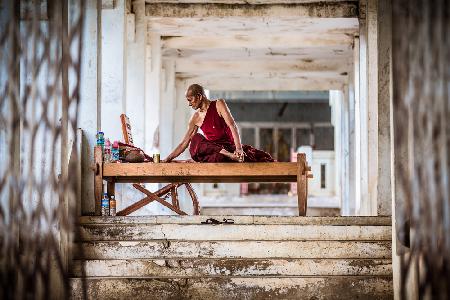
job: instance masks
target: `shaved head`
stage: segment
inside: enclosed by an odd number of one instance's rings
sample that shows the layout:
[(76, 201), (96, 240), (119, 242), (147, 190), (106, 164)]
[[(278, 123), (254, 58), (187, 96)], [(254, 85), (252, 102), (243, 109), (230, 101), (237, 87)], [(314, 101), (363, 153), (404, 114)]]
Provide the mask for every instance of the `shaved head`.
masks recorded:
[(204, 90), (204, 89), (201, 85), (197, 84), (193, 84), (189, 86), (186, 92), (186, 94), (189, 94), (193, 96), (199, 95), (206, 96)]

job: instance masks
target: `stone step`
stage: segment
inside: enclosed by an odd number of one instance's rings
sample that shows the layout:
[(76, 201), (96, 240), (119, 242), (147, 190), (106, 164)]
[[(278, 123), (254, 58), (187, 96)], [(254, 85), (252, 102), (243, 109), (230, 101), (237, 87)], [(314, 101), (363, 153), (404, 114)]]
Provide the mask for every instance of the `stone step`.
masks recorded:
[[(264, 277), (242, 278), (219, 277), (205, 278), (85, 278), (87, 294), (90, 299), (218, 299), (346, 299), (393, 299), (392, 277), (388, 276), (326, 276), (324, 277), (290, 277), (278, 278)], [(72, 299), (82, 299), (83, 280), (79, 278), (71, 279)]]
[(83, 241), (137, 241), (160, 240), (164, 239), (175, 240), (209, 241), (222, 240), (257, 240), (261, 241), (270, 240), (281, 240), (286, 241), (293, 240), (350, 240), (391, 241), (391, 226), (366, 226), (356, 225), (344, 226), (322, 225), (305, 225), (283, 224), (274, 225), (254, 224), (231, 224), (209, 225), (185, 224), (85, 224), (80, 227), (80, 239)]
[(72, 276), (77, 277), (85, 276), (91, 277), (187, 277), (230, 276), (241, 276), (245, 277), (254, 276), (272, 276), (276, 277), (297, 276), (346, 276), (351, 275), (390, 276), (392, 272), (391, 259), (385, 259), (166, 259), (152, 259), (118, 260), (89, 260), (85, 261), (77, 260), (73, 261)]
[(232, 218), (236, 224), (286, 224), (309, 225), (324, 225), (345, 226), (354, 225), (391, 226), (391, 217), (354, 216), (348, 217), (323, 217), (275, 216), (240, 216), (218, 215), (213, 215), (203, 216), (131, 216), (121, 217), (117, 216), (113, 217), (85, 216), (79, 218), (79, 224), (166, 224), (199, 224), (209, 218), (214, 218), (218, 220), (225, 218)]
[(370, 242), (364, 241), (176, 241), (163, 240), (159, 241), (124, 241), (84, 242), (77, 244), (81, 247), (74, 247), (75, 258), (94, 259), (125, 259), (164, 258), (367, 258), (378, 259), (391, 258), (391, 242), (385, 241)]
[[(200, 211), (202, 215), (215, 215), (219, 213), (225, 215), (231, 216), (236, 215), (245, 215), (268, 216), (298, 216), (298, 206), (289, 207), (285, 206), (262, 207), (247, 207), (239, 206), (217, 207), (204, 207), (202, 206)], [(312, 208), (308, 207), (307, 212), (307, 216), (340, 216), (340, 208)]]

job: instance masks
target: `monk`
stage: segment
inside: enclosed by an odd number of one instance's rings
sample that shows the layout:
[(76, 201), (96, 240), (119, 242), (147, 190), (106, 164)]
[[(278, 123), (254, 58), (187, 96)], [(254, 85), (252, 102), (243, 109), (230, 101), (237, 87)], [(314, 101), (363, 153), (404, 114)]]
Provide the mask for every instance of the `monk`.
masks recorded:
[[(181, 154), (189, 146), (189, 150), (193, 161), (198, 162), (273, 162), (274, 160), (269, 153), (256, 149), (249, 145), (242, 145), (236, 124), (224, 99), (211, 101), (206, 96), (203, 87), (197, 84), (192, 84), (187, 90), (185, 95), (190, 107), (195, 111), (189, 122), (187, 131), (183, 139), (180, 143), (162, 162), (170, 162)], [(203, 135), (197, 132), (199, 128), (203, 131)]]

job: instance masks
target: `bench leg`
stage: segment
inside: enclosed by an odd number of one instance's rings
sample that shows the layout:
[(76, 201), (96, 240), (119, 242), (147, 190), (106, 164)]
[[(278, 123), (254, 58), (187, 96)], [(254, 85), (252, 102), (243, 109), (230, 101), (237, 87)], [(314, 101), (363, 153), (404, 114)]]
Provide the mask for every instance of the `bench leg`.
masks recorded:
[(109, 198), (111, 199), (111, 196), (114, 196), (115, 198), (115, 182), (109, 181), (107, 183), (107, 193)]
[(95, 210), (95, 215), (99, 216), (100, 214), (101, 216), (101, 202), (103, 190), (103, 173), (102, 175), (103, 167), (103, 163), (102, 150), (101, 146), (96, 146), (94, 149), (94, 164), (93, 168), (94, 174), (94, 188)]
[(148, 196), (151, 200), (156, 201), (170, 209), (180, 215), (188, 215), (183, 211), (182, 211), (166, 201), (157, 196), (155, 193), (150, 192), (144, 188), (137, 184), (133, 184), (134, 187), (140, 191)]
[(177, 208), (180, 209), (178, 198), (177, 188), (178, 187), (174, 186), (171, 189), (171, 195), (172, 201), (172, 205)]
[(306, 164), (306, 155), (303, 153), (299, 153), (297, 156), (298, 171), (297, 174), (297, 188), (298, 204), (299, 216), (306, 216), (306, 207), (307, 195)]
[[(118, 212), (117, 211), (117, 216), (126, 216), (137, 210), (154, 201), (154, 200), (147, 196), (147, 197), (144, 198), (136, 202), (124, 209)], [(171, 188), (177, 185), (173, 184), (169, 184), (154, 193), (156, 196), (161, 197), (170, 192)]]
[(198, 199), (196, 194), (190, 183), (186, 183), (186, 187), (189, 193), (192, 200), (193, 204), (194, 215), (200, 215), (200, 212)]

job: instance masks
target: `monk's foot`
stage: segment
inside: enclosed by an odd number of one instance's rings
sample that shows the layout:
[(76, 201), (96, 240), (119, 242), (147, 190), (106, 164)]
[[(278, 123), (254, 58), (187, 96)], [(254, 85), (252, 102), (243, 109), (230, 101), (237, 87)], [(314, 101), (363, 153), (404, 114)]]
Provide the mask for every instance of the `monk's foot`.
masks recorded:
[(222, 154), (234, 161), (239, 162), (240, 162), (240, 160), (239, 156), (238, 156), (233, 153), (229, 152), (224, 149), (223, 149), (219, 152)]

